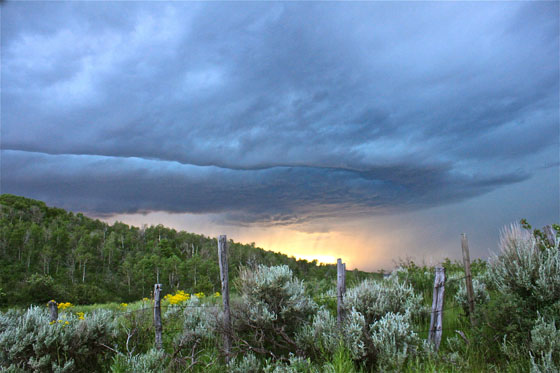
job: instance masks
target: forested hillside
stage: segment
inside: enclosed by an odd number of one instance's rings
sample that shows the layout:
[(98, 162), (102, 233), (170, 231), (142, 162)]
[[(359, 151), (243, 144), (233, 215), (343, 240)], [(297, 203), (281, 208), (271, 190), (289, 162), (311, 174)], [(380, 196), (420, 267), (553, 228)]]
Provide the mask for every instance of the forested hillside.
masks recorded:
[[(61, 209), (47, 206), (44, 202), (8, 194), (2, 194), (0, 200), (0, 306), (19, 304), (40, 303), (53, 299), (67, 300), (76, 303), (85, 303), (133, 300), (148, 296), (158, 277), (166, 293), (182, 289), (189, 292), (214, 292), (220, 289), (216, 239), (197, 234), (167, 228), (161, 225), (138, 228), (118, 222), (112, 225)], [(233, 280), (238, 276), (240, 266), (260, 264), (271, 265), (287, 264), (295, 275), (307, 281), (311, 289), (319, 290), (329, 288), (336, 278), (336, 266), (300, 260), (250, 245), (230, 241), (229, 261)], [(373, 276), (364, 272), (353, 271), (348, 273), (349, 282)]]

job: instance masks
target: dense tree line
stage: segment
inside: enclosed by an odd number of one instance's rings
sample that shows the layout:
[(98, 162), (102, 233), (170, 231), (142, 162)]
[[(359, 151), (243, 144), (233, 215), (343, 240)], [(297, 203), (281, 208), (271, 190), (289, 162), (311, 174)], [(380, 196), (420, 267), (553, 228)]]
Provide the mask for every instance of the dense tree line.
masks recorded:
[[(127, 301), (149, 296), (154, 283), (159, 280), (164, 286), (165, 291), (170, 293), (180, 289), (190, 292), (214, 292), (220, 289), (216, 238), (167, 228), (161, 225), (136, 227), (117, 222), (112, 225), (75, 213), (48, 206), (43, 202), (9, 194), (1, 194), (0, 202), (0, 305), (39, 303), (54, 299), (65, 300), (77, 303), (88, 303), (114, 301)], [(282, 254), (264, 250), (252, 244), (243, 244), (230, 241), (230, 275), (235, 280), (242, 266), (267, 265), (288, 265), (297, 276), (309, 282), (311, 291), (323, 290), (332, 286), (336, 277), (336, 266), (319, 264), (315, 261), (297, 260)], [(373, 276), (365, 272), (351, 271), (347, 275), (350, 282)]]

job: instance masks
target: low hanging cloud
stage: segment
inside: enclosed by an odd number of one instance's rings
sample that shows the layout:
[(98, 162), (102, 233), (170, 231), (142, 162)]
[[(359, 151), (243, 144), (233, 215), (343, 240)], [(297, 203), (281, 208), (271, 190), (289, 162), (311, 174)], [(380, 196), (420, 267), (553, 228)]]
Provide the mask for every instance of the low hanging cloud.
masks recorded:
[(327, 169), (316, 167), (277, 167), (255, 170), (234, 170), (209, 166), (196, 166), (164, 161), (153, 161), (136, 158), (120, 158), (93, 156), (53, 155), (15, 151), (4, 151), (2, 172), (5, 192), (14, 191), (52, 202), (59, 206), (104, 215), (158, 211), (201, 214), (216, 213), (223, 214), (225, 221), (241, 225), (255, 223), (270, 225), (296, 225), (323, 218), (412, 210), (458, 201), (489, 191), (501, 185), (524, 180), (527, 175), (513, 174), (490, 178), (468, 177), (464, 175), (452, 175), (447, 168), (435, 169), (400, 167), (374, 169), (364, 172), (345, 169)]
[(220, 213), (226, 221), (239, 225), (254, 224), (296, 225), (327, 217), (368, 215), (421, 209), (462, 201), (531, 177), (533, 170), (558, 161), (559, 113), (558, 3), (112, 3), (100, 2), (66, 3), (9, 2), (2, 5), (2, 192), (31, 196), (64, 207), (100, 215), (152, 211)]

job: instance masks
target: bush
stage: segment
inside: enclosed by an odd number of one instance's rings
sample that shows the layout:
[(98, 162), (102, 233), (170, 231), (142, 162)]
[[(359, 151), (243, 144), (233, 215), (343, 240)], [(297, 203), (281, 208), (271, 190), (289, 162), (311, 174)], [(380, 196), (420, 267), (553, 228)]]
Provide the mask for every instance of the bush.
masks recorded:
[(321, 307), (315, 315), (311, 324), (303, 326), (301, 330), (297, 335), (296, 339), (299, 346), (304, 349), (311, 355), (318, 356), (325, 353), (330, 354), (334, 353), (339, 347), (340, 334), (338, 333), (337, 322), (336, 320), (326, 308)]
[(24, 293), (27, 293), (27, 298), (40, 303), (45, 303), (52, 299), (58, 299), (62, 297), (62, 293), (56, 285), (54, 280), (51, 276), (45, 275), (36, 274), (32, 274), (27, 280), (25, 284), (25, 288)]
[(533, 372), (560, 372), (560, 331), (556, 326), (554, 320), (546, 321), (544, 317), (539, 316), (535, 325), (531, 332), (531, 346), (530, 344), (531, 353), (530, 353)]
[(260, 265), (253, 269), (245, 268), (241, 270), (237, 284), (240, 299), (232, 304), (232, 319), (235, 335), (238, 339), (238, 348), (244, 351), (252, 351), (272, 356), (286, 356), (289, 352), (300, 350), (295, 340), (299, 329), (310, 323), (317, 306), (315, 302), (306, 294), (303, 282), (294, 278), (288, 266), (281, 266), (269, 267)]
[(503, 230), (500, 241), (500, 253), (489, 260), (488, 272), (485, 278), (489, 289), (492, 290), (490, 302), (480, 308), (481, 312), (478, 312), (480, 324), (478, 331), (484, 339), (483, 343), (490, 348), (496, 340), (503, 341), (501, 350), (492, 352), (501, 352), (505, 358), (528, 359), (530, 353), (534, 371), (540, 366), (551, 366), (558, 363), (558, 355), (548, 342), (557, 332), (554, 325), (560, 321), (560, 254), (558, 248), (560, 240), (556, 240), (552, 243), (543, 243), (541, 236), (515, 224)]
[(0, 315), (0, 368), (20, 367), (22, 371), (65, 371), (80, 372), (101, 371), (105, 364), (103, 357), (108, 351), (107, 347), (115, 336), (116, 330), (111, 312), (105, 311), (97, 311), (88, 315), (82, 320), (78, 317), (67, 312), (61, 315), (58, 322), (51, 323), (46, 308), (32, 307), (23, 313), (14, 311)]
[(111, 367), (111, 373), (135, 373), (139, 372), (148, 373), (157, 373), (165, 371), (167, 360), (165, 354), (162, 350), (151, 349), (144, 354), (133, 355), (128, 357), (124, 355), (120, 354), (114, 357)]
[(232, 359), (228, 367), (228, 371), (231, 373), (258, 373), (262, 371), (263, 365), (261, 361), (252, 353), (247, 353), (240, 357), (236, 357)]
[(399, 281), (399, 271), (395, 271), (388, 279), (381, 282), (365, 280), (357, 286), (348, 290), (345, 302), (346, 317), (343, 329), (344, 333), (343, 340), (344, 345), (351, 353), (354, 360), (364, 362), (367, 366), (382, 369), (399, 369), (410, 354), (414, 354), (420, 351), (421, 342), (411, 328), (411, 317), (421, 318), (428, 310), (422, 305), (422, 297), (414, 292), (412, 286), (404, 282)]
[[(474, 300), (475, 306), (480, 306), (487, 303), (490, 299), (485, 283), (473, 277), (472, 281), (474, 296)], [(462, 307), (466, 315), (470, 314), (469, 313), (469, 307), (466, 286), (465, 282), (461, 281), (457, 292), (454, 298), (456, 303)]]
[(370, 325), (390, 312), (397, 314), (402, 314), (409, 312), (411, 316), (419, 318), (428, 310), (422, 306), (422, 296), (415, 293), (413, 287), (407, 283), (399, 280), (397, 275), (393, 275), (389, 278), (381, 282), (373, 280), (365, 280), (355, 287), (348, 290), (345, 301), (345, 307), (348, 312), (353, 309), (363, 315), (365, 319), (366, 325)]
[(201, 350), (209, 346), (213, 346), (217, 344), (218, 336), (218, 328), (219, 314), (215, 308), (206, 304), (200, 304), (198, 297), (193, 297), (188, 300), (184, 308), (176, 307), (170, 307), (164, 316), (169, 319), (181, 311), (183, 320), (182, 331), (175, 339), (173, 344), (175, 352), (173, 356), (184, 361), (189, 361), (189, 366), (193, 366), (197, 364)]
[(491, 259), (489, 267), (489, 277), (495, 290), (506, 294), (512, 293), (531, 298), (538, 305), (554, 303), (559, 300), (560, 290), (560, 259), (558, 247), (540, 247), (536, 238), (529, 232), (522, 229), (519, 225), (515, 224), (506, 229), (502, 234), (500, 242), (501, 254)]
[(420, 340), (411, 327), (409, 313), (397, 314), (390, 312), (370, 326), (371, 334), (371, 339), (376, 352), (377, 365), (381, 370), (400, 371), (405, 363), (407, 357), (417, 349), (421, 345)]

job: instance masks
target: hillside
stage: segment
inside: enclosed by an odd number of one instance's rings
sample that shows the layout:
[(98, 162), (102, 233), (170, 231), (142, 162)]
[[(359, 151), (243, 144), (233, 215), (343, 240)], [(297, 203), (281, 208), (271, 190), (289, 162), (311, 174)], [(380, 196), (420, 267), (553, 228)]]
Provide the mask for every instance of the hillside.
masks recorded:
[[(140, 228), (117, 222), (112, 225), (58, 208), (47, 206), (44, 202), (8, 194), (1, 194), (0, 202), (0, 306), (42, 303), (52, 299), (63, 300), (81, 304), (112, 301), (128, 301), (148, 296), (157, 278), (163, 284), (166, 294), (180, 289), (190, 292), (214, 292), (220, 289), (216, 238), (167, 228), (161, 225)], [(336, 266), (319, 264), (315, 261), (300, 260), (278, 253), (264, 250), (253, 245), (237, 243), (230, 240), (230, 275), (235, 283), (240, 267), (258, 264), (274, 265), (287, 264), (297, 277), (306, 280), (311, 290), (324, 290), (333, 286), (336, 276)], [(355, 270), (347, 273), (349, 283), (376, 275)]]

